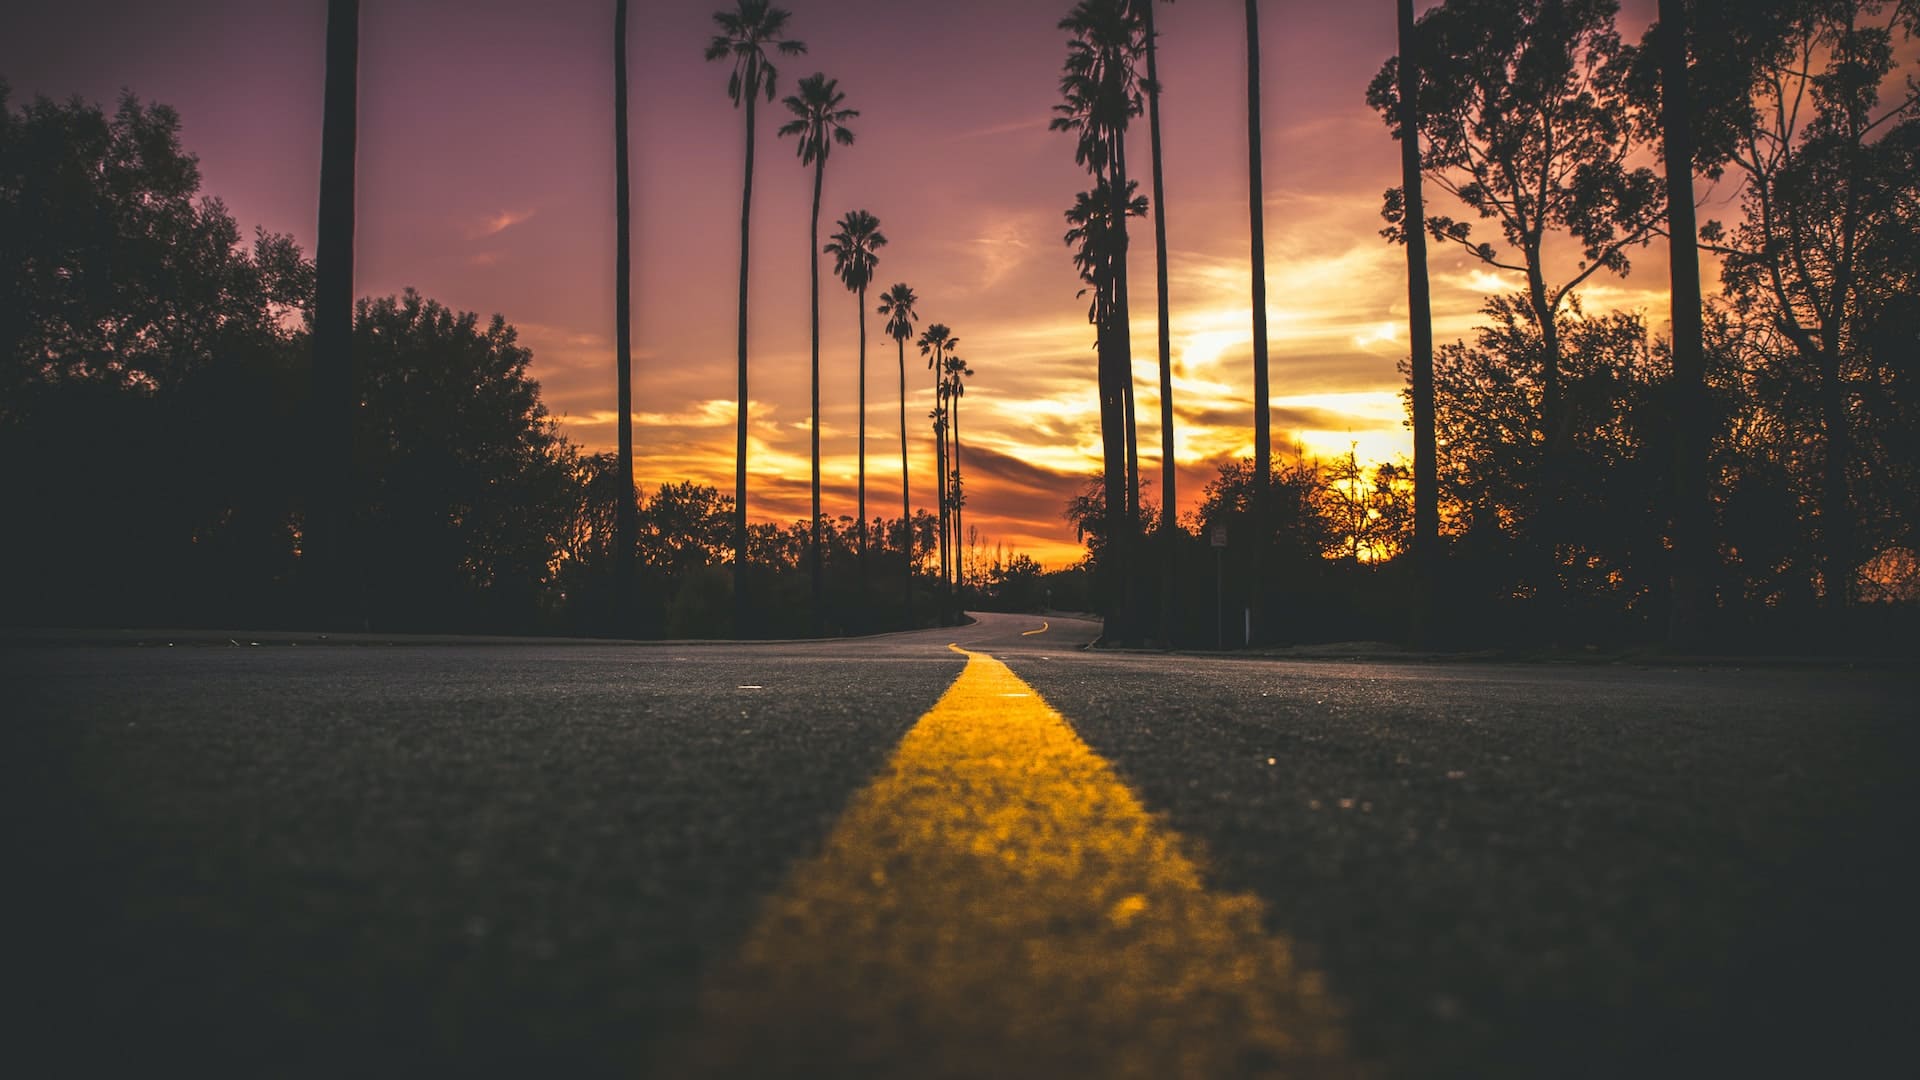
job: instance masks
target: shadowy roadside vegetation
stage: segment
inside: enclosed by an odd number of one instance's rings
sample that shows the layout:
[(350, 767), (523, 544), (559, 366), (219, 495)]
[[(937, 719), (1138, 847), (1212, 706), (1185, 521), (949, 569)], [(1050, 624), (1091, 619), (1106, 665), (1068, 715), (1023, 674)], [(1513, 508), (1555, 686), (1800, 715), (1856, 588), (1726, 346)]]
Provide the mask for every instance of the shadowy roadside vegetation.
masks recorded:
[[(248, 244), (220, 200), (200, 196), (197, 161), (180, 146), (176, 113), (126, 95), (111, 114), (86, 102), (37, 99), (15, 110), (0, 83), (0, 269), (10, 301), (0, 307), (0, 490), (9, 525), (0, 534), (6, 622), (16, 625), (301, 625), (320, 606), (301, 556), (310, 471), (321, 465), (309, 437), (313, 267), (289, 237), (261, 232)], [(560, 434), (528, 372), (532, 357), (506, 320), (459, 313), (413, 292), (357, 302), (352, 333), (357, 375), (350, 528), (359, 557), (351, 606), (367, 629), (688, 636), (806, 636), (814, 620), (806, 563), (809, 523), (750, 526), (747, 626), (734, 625), (733, 501), (706, 485), (670, 482), (636, 502), (639, 521), (630, 614), (616, 605), (616, 514), (622, 498), (614, 454), (584, 455)], [(831, 635), (902, 627), (909, 562), (922, 623), (952, 617), (932, 568), (936, 521), (923, 511), (912, 521), (873, 519), (863, 568), (853, 521), (821, 521), (824, 575), (819, 626)]]

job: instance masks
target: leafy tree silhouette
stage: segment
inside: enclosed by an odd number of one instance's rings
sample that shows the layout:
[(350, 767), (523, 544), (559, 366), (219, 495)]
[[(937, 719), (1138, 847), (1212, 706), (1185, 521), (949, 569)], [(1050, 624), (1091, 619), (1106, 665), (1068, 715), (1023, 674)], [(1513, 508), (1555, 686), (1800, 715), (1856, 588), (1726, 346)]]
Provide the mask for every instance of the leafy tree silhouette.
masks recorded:
[(562, 542), (576, 497), (571, 481), (573, 452), (540, 402), (538, 383), (527, 374), (533, 353), (518, 344), (516, 330), (497, 315), (484, 325), (473, 312), (457, 314), (411, 290), (400, 296), (357, 303), (354, 347), (365, 360), (355, 396), (368, 403), (357, 435), (366, 465), (358, 487), (367, 493), (356, 505), (362, 533), (380, 538), (381, 558), (368, 564), (372, 614), (384, 624), (439, 628), (499, 628), (534, 607), (538, 593), (552, 578), (552, 555)]
[(313, 305), (314, 271), (290, 237), (257, 232), (250, 245), (220, 199), (200, 196), (198, 162), (179, 144), (179, 117), (171, 108), (123, 94), (112, 114), (78, 98), (60, 102), (38, 97), (15, 111), (0, 80), (0, 296), (0, 502), (9, 524), (0, 531), (0, 566), (10, 574), (2, 620), (30, 624), (120, 623), (266, 613), (291, 622), (310, 613), (292, 609), (302, 494), (310, 494), (308, 476), (258, 447), (282, 445), (310, 419), (311, 355), (297, 317)]
[(1690, 110), (1709, 119), (1700, 165), (1716, 170), (1728, 163), (1741, 175), (1743, 219), (1731, 228), (1710, 221), (1701, 234), (1722, 257), (1722, 281), (1736, 311), (1759, 332), (1784, 338), (1783, 358), (1804, 371), (1818, 404), (1808, 436), (1820, 446), (1816, 565), (1824, 604), (1835, 609), (1850, 603), (1864, 557), (1861, 530), (1880, 514), (1864, 514), (1856, 495), (1878, 469), (1862, 468), (1860, 441), (1874, 438), (1868, 410), (1890, 417), (1901, 411), (1886, 392), (1913, 351), (1914, 293), (1920, 270), (1914, 207), (1920, 198), (1920, 88), (1909, 81), (1889, 103), (1880, 95), (1903, 54), (1895, 45), (1920, 36), (1920, 10), (1913, 5), (1839, 0), (1832, 3), (1764, 3), (1732, 13), (1719, 12), (1692, 38), (1739, 42), (1746, 66), (1726, 63), (1721, 46), (1708, 45), (1707, 69), (1729, 74), (1732, 81), (1710, 84), (1704, 109)]
[(737, 393), (734, 550), (736, 636), (746, 636), (749, 612), (746, 582), (748, 555), (746, 472), (748, 416), (748, 295), (751, 214), (755, 148), (754, 125), (756, 103), (763, 94), (769, 103), (775, 99), (778, 73), (769, 56), (769, 50), (782, 56), (804, 54), (805, 43), (783, 38), (790, 13), (763, 0), (736, 0), (735, 9), (716, 12), (712, 18), (721, 30), (711, 38), (704, 54), (708, 61), (729, 60), (732, 64), (727, 93), (736, 108), (744, 105), (746, 141), (741, 220), (739, 296), (737, 334)]
[[(1534, 554), (1538, 586), (1548, 598), (1557, 591), (1559, 568), (1554, 546), (1565, 538), (1553, 512), (1564, 496), (1555, 470), (1571, 432), (1561, 403), (1558, 316), (1577, 287), (1602, 269), (1623, 275), (1630, 270), (1629, 249), (1646, 243), (1665, 215), (1660, 179), (1649, 169), (1626, 164), (1641, 144), (1621, 82), (1622, 60), (1613, 0), (1448, 0), (1417, 22), (1411, 54), (1417, 71), (1423, 176), (1498, 227), (1512, 254), (1473, 238), (1472, 223), (1442, 215), (1427, 216), (1426, 227), (1433, 239), (1460, 246), (1486, 265), (1522, 275), (1535, 322), (1543, 334), (1541, 389), (1546, 442)], [(1389, 61), (1369, 84), (1368, 100), (1390, 126), (1399, 122), (1399, 66)], [(1577, 242), (1582, 257), (1578, 268), (1559, 282), (1549, 283), (1548, 236), (1562, 230)], [(1383, 211), (1392, 239), (1404, 235), (1405, 189), (1389, 189)]]
[(837, 82), (817, 73), (800, 80), (799, 93), (785, 98), (783, 103), (796, 118), (779, 128), (779, 136), (797, 136), (797, 153), (803, 165), (812, 163), (814, 175), (809, 237), (810, 288), (811, 426), (812, 548), (809, 556), (815, 632), (819, 634), (823, 615), (823, 584), (819, 529), (821, 514), (819, 330), (819, 262), (818, 223), (825, 164), (834, 144), (851, 145), (856, 137), (844, 124), (860, 114), (855, 110), (841, 108), (845, 96), (837, 90)]
[(866, 509), (866, 291), (878, 262), (877, 249), (888, 242), (880, 231), (878, 219), (867, 210), (848, 210), (824, 251), (834, 256), (836, 273), (856, 298), (859, 327), (858, 396), (858, 540), (864, 571), (867, 542)]

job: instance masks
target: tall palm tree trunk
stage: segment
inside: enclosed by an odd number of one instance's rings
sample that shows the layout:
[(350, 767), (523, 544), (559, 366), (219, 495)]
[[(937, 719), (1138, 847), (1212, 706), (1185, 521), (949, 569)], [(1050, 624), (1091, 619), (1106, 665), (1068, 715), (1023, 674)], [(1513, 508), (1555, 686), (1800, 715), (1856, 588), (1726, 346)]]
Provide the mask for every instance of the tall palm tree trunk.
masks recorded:
[(1128, 281), (1127, 180), (1124, 149), (1124, 133), (1116, 130), (1112, 136), (1110, 171), (1113, 254), (1113, 365), (1119, 391), (1123, 429), (1125, 501), (1116, 536), (1121, 554), (1121, 638), (1130, 640), (1139, 628), (1138, 574), (1140, 566), (1135, 547), (1139, 536), (1140, 499), (1137, 438), (1131, 361), (1130, 306)]
[(900, 442), (902, 469), (903, 541), (906, 626), (911, 629), (915, 624), (913, 614), (913, 587), (915, 540), (910, 493), (910, 475), (908, 455), (908, 433), (905, 395), (906, 389), (904, 358), (905, 338), (897, 338), (898, 353)]
[(620, 484), (615, 529), (615, 627), (622, 634), (633, 630), (635, 561), (638, 524), (634, 486), (631, 405), (631, 231), (629, 179), (629, 137), (627, 117), (627, 0), (617, 0), (614, 29), (616, 210), (616, 351), (618, 430), (617, 473)]
[(1676, 462), (1669, 645), (1676, 649), (1694, 649), (1701, 644), (1711, 598), (1712, 549), (1701, 288), (1693, 191), (1693, 147), (1686, 22), (1682, 2), (1659, 0), (1658, 11), (1661, 38), (1662, 116), (1667, 190), (1672, 322), (1672, 368)]
[(858, 517), (857, 534), (859, 547), (862, 584), (864, 589), (867, 560), (866, 473), (866, 324), (865, 285), (857, 289), (857, 302), (859, 310), (859, 382), (858, 405), (859, 421), (858, 444)]
[(1412, 0), (1398, 0), (1400, 128), (1408, 275), (1410, 364), (1414, 444), (1415, 529), (1412, 553), (1416, 577), (1414, 616), (1415, 639), (1425, 644), (1432, 630), (1439, 555), (1436, 422), (1431, 309), (1422, 185), (1418, 100), (1419, 70), (1413, 58), (1414, 21)]
[(1114, 324), (1111, 299), (1111, 273), (1106, 284), (1096, 286), (1096, 349), (1103, 464), (1102, 476), (1103, 522), (1106, 541), (1099, 570), (1102, 581), (1103, 622), (1113, 628), (1117, 637), (1124, 622), (1126, 569), (1124, 535), (1126, 492), (1126, 460), (1124, 391), (1116, 372), (1114, 340), (1120, 335)]
[(1157, 341), (1159, 368), (1162, 457), (1162, 507), (1159, 533), (1165, 561), (1160, 592), (1160, 638), (1163, 646), (1171, 643), (1178, 599), (1178, 553), (1173, 530), (1178, 508), (1176, 483), (1175, 434), (1171, 375), (1170, 310), (1160, 114), (1160, 85), (1157, 73), (1157, 45), (1154, 18), (1155, 0), (1148, 0), (1142, 5), (1149, 89), (1148, 108), (1157, 292)]
[(814, 636), (820, 636), (823, 628), (823, 585), (820, 522), (821, 514), (820, 395), (819, 338), (819, 246), (817, 236), (825, 159), (824, 155), (816, 158), (809, 240), (811, 339), (811, 509), (809, 562), (812, 604), (812, 629)]
[(1255, 524), (1252, 599), (1255, 612), (1264, 616), (1262, 558), (1271, 520), (1271, 432), (1264, 238), (1264, 189), (1262, 173), (1261, 97), (1257, 0), (1246, 0), (1249, 196), (1251, 251), (1251, 280), (1254, 417), (1253, 517)]
[(966, 583), (966, 549), (963, 522), (965, 494), (962, 480), (960, 428), (959, 416), (961, 395), (957, 394), (953, 397), (952, 412), (952, 476), (954, 532), (957, 555), (955, 577), (963, 602)]
[[(949, 509), (946, 476), (947, 463), (945, 422), (942, 416), (935, 422), (939, 561), (940, 583), (942, 599), (940, 617), (944, 626), (948, 617), (949, 597)], [(937, 409), (944, 406), (944, 398), (936, 388)]]
[(329, 0), (318, 231), (315, 255), (316, 287), (312, 367), (315, 465), (305, 547), (315, 567), (311, 582), (315, 618), (327, 625), (346, 629), (358, 622), (364, 589), (358, 565), (359, 553), (352, 523), (351, 492), (354, 481), (355, 375), (352, 348), (355, 168), (357, 133), (357, 0)]
[(746, 143), (741, 221), (739, 299), (737, 338), (736, 472), (734, 530), (734, 630), (736, 638), (746, 636), (750, 607), (747, 594), (747, 570), (748, 566), (746, 502), (748, 414), (748, 303), (750, 232), (755, 143), (754, 138), (755, 103), (758, 95), (757, 80), (749, 79), (745, 91)]

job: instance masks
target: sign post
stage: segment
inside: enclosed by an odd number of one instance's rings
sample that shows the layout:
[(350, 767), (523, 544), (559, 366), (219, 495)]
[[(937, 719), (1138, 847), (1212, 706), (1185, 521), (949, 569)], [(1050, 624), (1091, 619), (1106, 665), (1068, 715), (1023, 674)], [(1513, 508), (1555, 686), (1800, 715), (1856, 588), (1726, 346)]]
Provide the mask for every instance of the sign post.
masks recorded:
[(1227, 547), (1228, 537), (1226, 525), (1216, 525), (1211, 531), (1211, 544), (1216, 554), (1216, 649), (1223, 649), (1223, 551)]

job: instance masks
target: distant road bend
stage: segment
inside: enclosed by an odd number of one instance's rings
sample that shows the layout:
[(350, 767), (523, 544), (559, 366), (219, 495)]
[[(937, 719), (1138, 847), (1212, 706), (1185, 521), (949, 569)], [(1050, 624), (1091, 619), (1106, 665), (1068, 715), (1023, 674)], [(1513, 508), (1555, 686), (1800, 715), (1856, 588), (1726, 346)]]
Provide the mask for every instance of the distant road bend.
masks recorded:
[(23, 1030), (50, 1040), (76, 1069), (162, 1062), (222, 1073), (440, 1072), (690, 1076), (1054, 1077), (1804, 1075), (1874, 1072), (1909, 1020), (1914, 934), (1901, 882), (1910, 868), (1914, 676), (1902, 671), (1306, 662), (1084, 651), (1099, 627), (1083, 620), (982, 614), (974, 626), (858, 640), (754, 645), (401, 645), (377, 647), (14, 647), (0, 653), (25, 780), (15, 786), (35, 920), (27, 957), (47, 991)]

